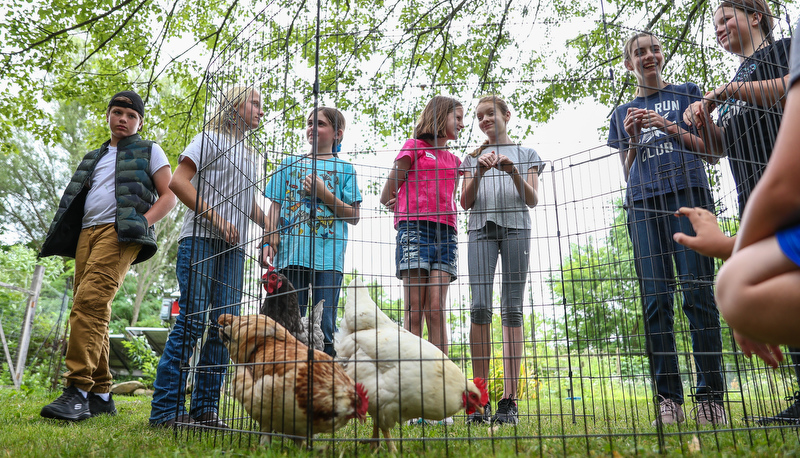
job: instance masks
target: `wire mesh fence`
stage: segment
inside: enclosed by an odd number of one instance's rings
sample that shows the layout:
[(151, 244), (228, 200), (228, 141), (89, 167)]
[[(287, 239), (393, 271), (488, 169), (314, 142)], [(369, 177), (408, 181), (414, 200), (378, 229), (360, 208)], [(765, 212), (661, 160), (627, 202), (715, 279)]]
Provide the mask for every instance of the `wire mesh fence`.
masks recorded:
[[(669, 126), (681, 125), (682, 111), (701, 96), (670, 85), (654, 93), (649, 105), (667, 124), (642, 130), (640, 139), (609, 129), (634, 150), (637, 161), (626, 172), (618, 150), (604, 145), (557, 157), (553, 151), (521, 149), (503, 142), (506, 124), (524, 127), (525, 120), (500, 119), (507, 109), (467, 94), (516, 94), (523, 81), (428, 81), (401, 57), (416, 45), (390, 33), (336, 32), (336, 15), (318, 7), (290, 12), (268, 7), (210, 64), (207, 77), (206, 129), (184, 155), (196, 165), (195, 187), (202, 211), (186, 216), (178, 262), (182, 311), (159, 368), (153, 404), (163, 418), (179, 416), (179, 424), (200, 426), (184, 435), (206, 434), (229, 443), (324, 443), (337, 452), (356, 452), (377, 445), (414, 452), (432, 447), (450, 455), (474, 446), (547, 454), (597, 450), (660, 451), (669, 448), (693, 452), (699, 443), (722, 451), (756, 441), (797, 441), (796, 423), (768, 420), (792, 404), (800, 375), (792, 358), (777, 370), (743, 357), (714, 304), (713, 279), (721, 261), (700, 256), (672, 241), (672, 233), (688, 230), (686, 220), (673, 214), (682, 205), (706, 207), (718, 216), (724, 231), (735, 234), (745, 182), (755, 181), (765, 162), (741, 151), (699, 152)], [(354, 42), (394, 48), (396, 60), (367, 69), (350, 67)], [(777, 99), (756, 129), (745, 129), (749, 148), (769, 149), (780, 120), (780, 103)], [(515, 195), (520, 201), (495, 200), (481, 208), (480, 186), (491, 196)], [(191, 380), (191, 405), (184, 404), (185, 379)], [(499, 162), (481, 168), (480, 157), (492, 154)], [(439, 93), (458, 94), (462, 99), (435, 99)], [(472, 155), (488, 136), (489, 147)], [(473, 125), (459, 137), (460, 124)], [(532, 188), (539, 202), (525, 198)]]

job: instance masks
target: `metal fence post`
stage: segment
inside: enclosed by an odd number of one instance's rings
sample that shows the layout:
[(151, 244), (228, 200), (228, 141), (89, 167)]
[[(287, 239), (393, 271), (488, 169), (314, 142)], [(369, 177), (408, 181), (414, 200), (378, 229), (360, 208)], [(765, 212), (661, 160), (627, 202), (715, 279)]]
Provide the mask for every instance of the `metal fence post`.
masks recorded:
[(14, 380), (14, 385), (18, 390), (21, 386), (24, 369), (31, 337), (31, 333), (35, 314), (35, 309), (40, 293), (43, 280), (44, 270), (44, 266), (36, 265), (31, 283), (30, 293), (24, 317), (17, 357), (17, 361)]

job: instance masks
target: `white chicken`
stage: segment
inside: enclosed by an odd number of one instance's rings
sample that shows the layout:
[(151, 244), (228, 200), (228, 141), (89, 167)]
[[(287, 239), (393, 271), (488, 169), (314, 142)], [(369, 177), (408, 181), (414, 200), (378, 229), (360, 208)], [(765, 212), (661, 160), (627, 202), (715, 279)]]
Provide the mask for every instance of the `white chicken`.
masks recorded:
[(413, 418), (440, 420), (453, 415), (464, 408), (470, 414), (477, 410), (482, 413), (488, 398), (485, 380), (478, 378), (470, 382), (460, 369), (435, 346), (399, 326), (381, 311), (370, 297), (367, 288), (356, 278), (349, 286), (337, 346), (337, 353), (348, 375), (366, 388), (370, 395), (368, 411), (373, 420), (373, 446), (378, 447), (378, 430), (388, 441), (390, 450), (397, 450), (391, 439), (390, 431), (397, 423)]

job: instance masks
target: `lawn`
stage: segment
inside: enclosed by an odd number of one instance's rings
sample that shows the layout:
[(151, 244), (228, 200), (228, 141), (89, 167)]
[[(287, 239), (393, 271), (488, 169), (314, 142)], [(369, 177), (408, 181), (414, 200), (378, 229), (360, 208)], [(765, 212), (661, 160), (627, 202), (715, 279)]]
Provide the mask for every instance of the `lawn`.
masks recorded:
[[(398, 427), (392, 433), (401, 439), (398, 448), (403, 455), (446, 456), (509, 456), (513, 455), (568, 456), (603, 456), (658, 455), (660, 448), (669, 455), (726, 456), (800, 456), (800, 441), (797, 428), (765, 428), (753, 426), (742, 420), (741, 403), (730, 403), (731, 424), (723, 428), (699, 427), (692, 423), (664, 429), (662, 437), (649, 423), (653, 419), (649, 399), (618, 397), (614, 399), (575, 402), (574, 417), (571, 400), (545, 397), (536, 401), (520, 404), (521, 422), (518, 427), (506, 426), (497, 428), (466, 426), (463, 416), (456, 417), (454, 426)], [(142, 396), (115, 396), (119, 414), (115, 417), (100, 417), (73, 424), (40, 418), (39, 409), (57, 395), (43, 391), (18, 392), (12, 389), (2, 389), (0, 393), (2, 427), (0, 431), (0, 454), (12, 457), (97, 457), (252, 456), (311, 456), (311, 451), (298, 447), (291, 441), (278, 438), (268, 447), (259, 445), (259, 436), (250, 432), (255, 426), (234, 403), (227, 403), (223, 415), (235, 432), (204, 431), (200, 433), (180, 433), (150, 428), (147, 424), (151, 398)], [(372, 454), (370, 446), (353, 439), (371, 436), (371, 421), (362, 424), (352, 422), (334, 435), (320, 435), (313, 443), (313, 453), (334, 457)], [(387, 454), (385, 444), (380, 453)]]

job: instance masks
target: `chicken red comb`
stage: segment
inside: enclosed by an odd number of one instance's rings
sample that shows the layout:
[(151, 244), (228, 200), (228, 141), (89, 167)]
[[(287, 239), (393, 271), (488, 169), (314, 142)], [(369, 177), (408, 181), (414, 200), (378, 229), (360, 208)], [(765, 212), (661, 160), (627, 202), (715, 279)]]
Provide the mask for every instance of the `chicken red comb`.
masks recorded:
[(476, 386), (479, 390), (481, 394), (481, 405), (485, 405), (489, 401), (489, 397), (487, 388), (487, 384), (486, 380), (482, 378), (476, 377), (473, 381)]
[(271, 279), (271, 275), (276, 271), (272, 265), (268, 265), (268, 272), (262, 276), (260, 281), (267, 292), (271, 294), (277, 291), (282, 285), (282, 280), (276, 274), (274, 279)]

